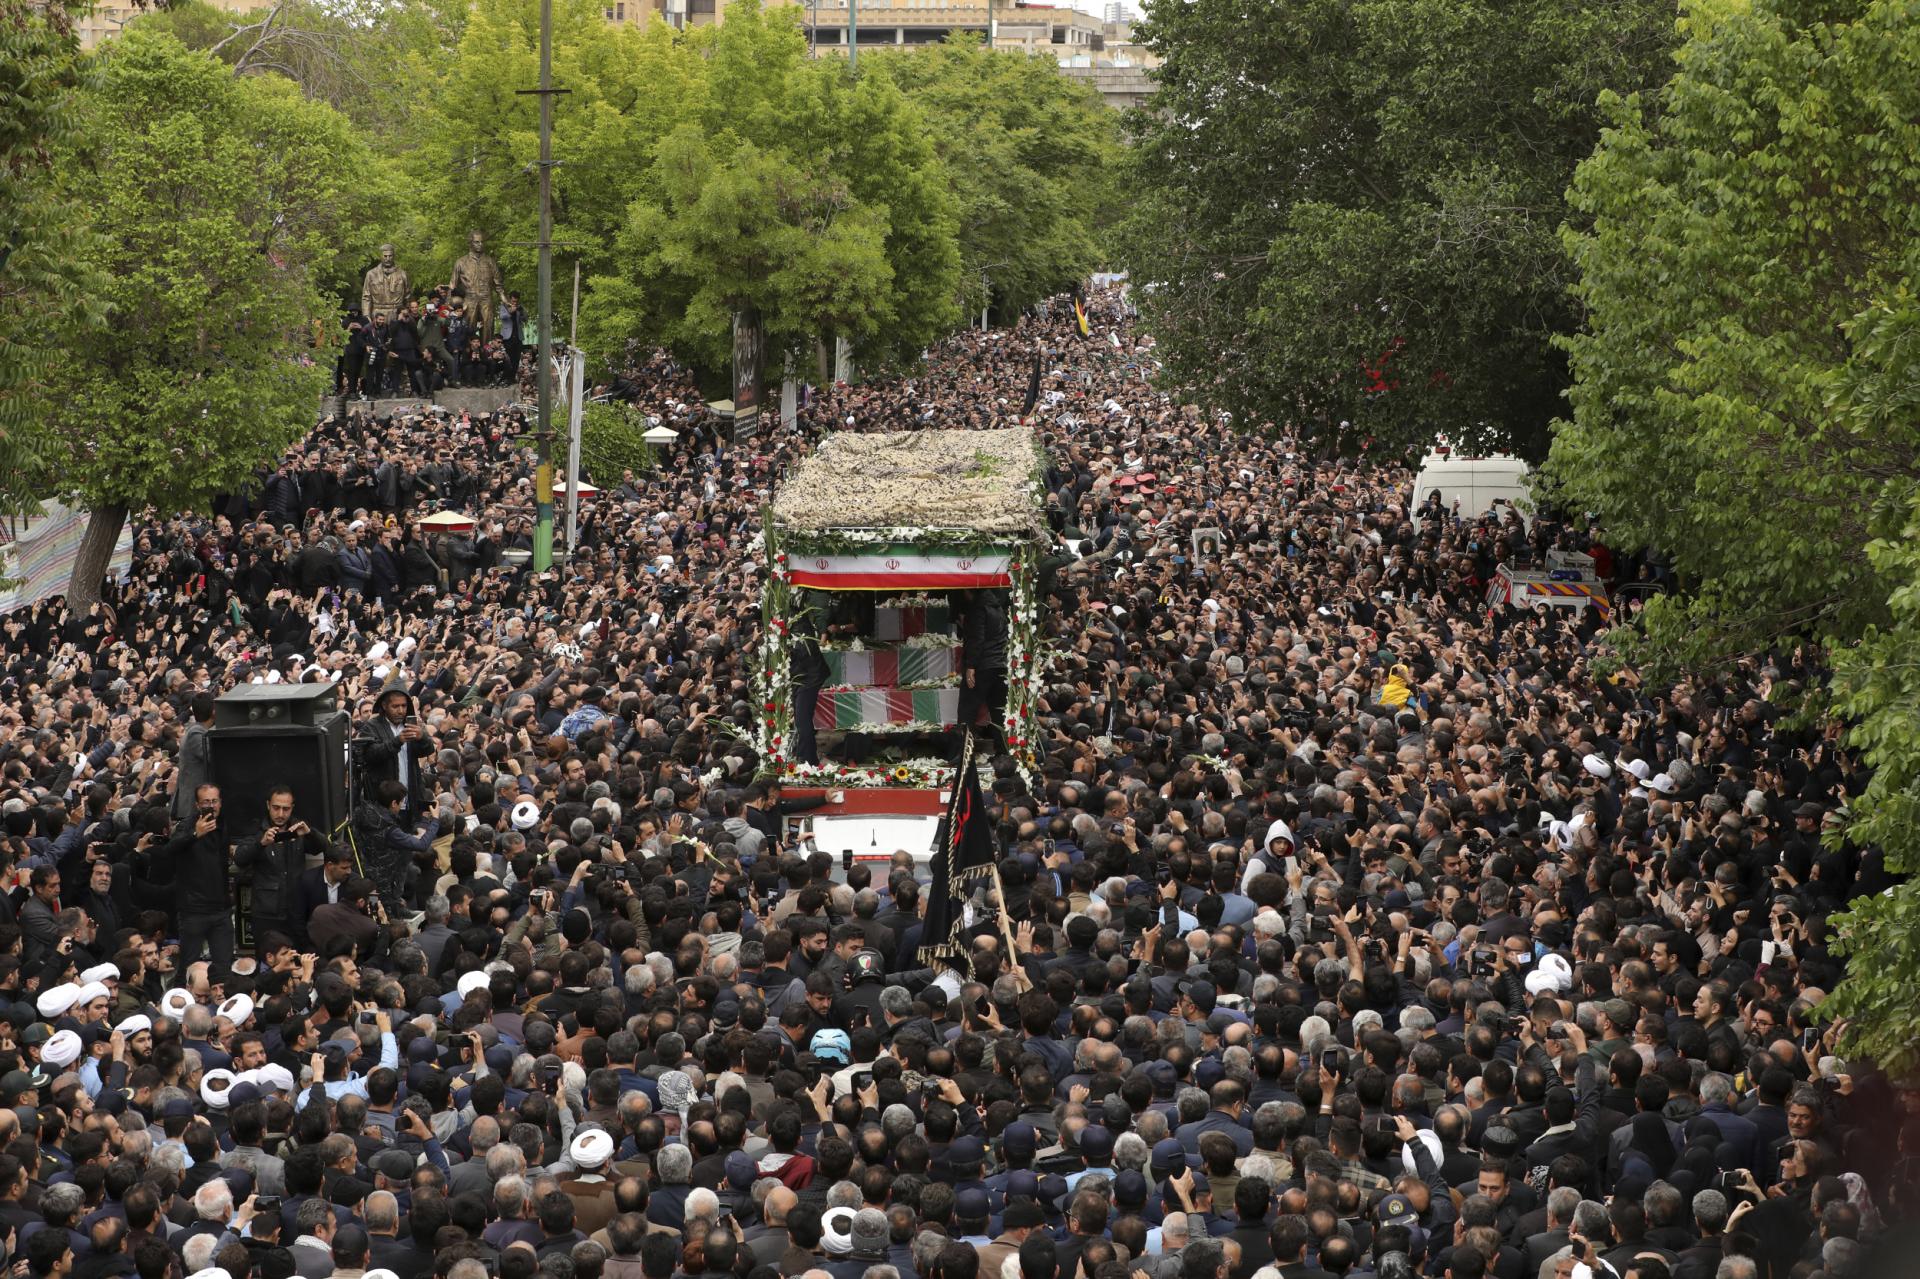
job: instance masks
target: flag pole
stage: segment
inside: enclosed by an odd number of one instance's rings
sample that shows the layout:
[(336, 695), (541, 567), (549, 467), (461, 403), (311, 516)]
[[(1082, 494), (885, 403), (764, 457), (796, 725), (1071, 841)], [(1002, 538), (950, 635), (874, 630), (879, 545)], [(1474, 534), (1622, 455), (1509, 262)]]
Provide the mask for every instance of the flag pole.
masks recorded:
[(1001, 933), (1007, 952), (1009, 974), (1015, 977), (1017, 984), (1023, 989), (1031, 988), (1031, 982), (1022, 963), (1018, 960), (1016, 945), (1008, 913), (1007, 900), (997, 861), (991, 868), (992, 885), (999, 903), (998, 915)]

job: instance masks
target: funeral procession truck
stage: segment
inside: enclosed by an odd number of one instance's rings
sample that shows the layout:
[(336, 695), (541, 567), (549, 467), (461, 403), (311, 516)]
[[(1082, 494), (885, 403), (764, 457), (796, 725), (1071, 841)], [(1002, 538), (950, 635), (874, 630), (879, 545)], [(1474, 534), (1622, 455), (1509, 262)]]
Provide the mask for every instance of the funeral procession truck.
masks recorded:
[[(829, 434), (778, 483), (762, 522), (763, 628), (758, 661), (758, 750), (765, 778), (780, 780), (788, 799), (822, 801), (796, 821), (815, 848), (837, 855), (842, 870), (860, 861), (883, 863), (904, 849), (924, 876), (941, 812), (949, 797), (964, 708), (995, 741), (978, 752), (984, 775), (989, 758), (1004, 752), (1024, 772), (1036, 764), (1035, 717), (1042, 675), (1036, 612), (1037, 582), (1045, 541), (1043, 452), (1030, 431), (1014, 429)], [(977, 667), (974, 693), (965, 688), (968, 664)]]

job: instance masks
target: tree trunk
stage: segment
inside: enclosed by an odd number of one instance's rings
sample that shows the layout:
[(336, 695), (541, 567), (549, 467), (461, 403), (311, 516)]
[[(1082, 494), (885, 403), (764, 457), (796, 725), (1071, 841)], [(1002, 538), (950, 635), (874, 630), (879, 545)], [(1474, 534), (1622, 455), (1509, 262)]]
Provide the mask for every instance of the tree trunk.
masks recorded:
[(69, 610), (82, 611), (101, 600), (101, 587), (120, 533), (126, 521), (128, 512), (124, 504), (113, 504), (92, 509), (71, 575), (66, 597)]

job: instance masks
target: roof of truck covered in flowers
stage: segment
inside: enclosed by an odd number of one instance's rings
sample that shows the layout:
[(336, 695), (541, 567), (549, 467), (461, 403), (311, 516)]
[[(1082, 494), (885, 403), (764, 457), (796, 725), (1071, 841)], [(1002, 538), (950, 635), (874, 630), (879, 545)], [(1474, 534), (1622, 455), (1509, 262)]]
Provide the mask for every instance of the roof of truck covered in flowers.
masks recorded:
[(791, 530), (872, 529), (947, 529), (1024, 538), (1043, 532), (1039, 495), (1040, 454), (1033, 434), (1024, 428), (985, 430), (939, 430), (830, 435), (793, 469), (772, 500), (774, 523)]

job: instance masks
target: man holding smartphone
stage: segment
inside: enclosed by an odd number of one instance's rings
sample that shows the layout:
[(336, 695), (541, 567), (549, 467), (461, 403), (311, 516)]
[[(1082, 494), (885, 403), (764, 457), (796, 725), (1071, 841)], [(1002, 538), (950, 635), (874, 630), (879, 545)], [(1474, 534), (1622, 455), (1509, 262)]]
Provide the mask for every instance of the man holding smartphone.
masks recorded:
[(384, 781), (395, 781), (405, 788), (405, 798), (400, 813), (400, 824), (410, 829), (417, 823), (423, 809), (425, 792), (423, 762), (432, 750), (410, 695), (399, 684), (391, 684), (382, 691), (375, 703), (375, 717), (361, 730), (361, 789), (368, 792)]
[(231, 877), (231, 847), (222, 818), (220, 788), (208, 783), (196, 788), (194, 810), (151, 862), (155, 869), (171, 877), (166, 881), (174, 887), (180, 945), (175, 971), (184, 972), (207, 951), (214, 971), (224, 973), (232, 969), (235, 939)]

